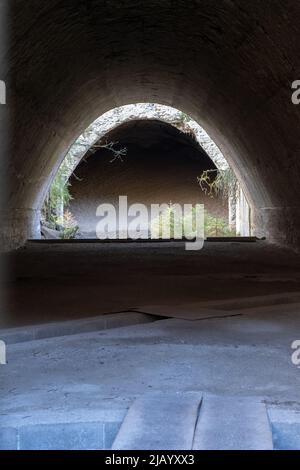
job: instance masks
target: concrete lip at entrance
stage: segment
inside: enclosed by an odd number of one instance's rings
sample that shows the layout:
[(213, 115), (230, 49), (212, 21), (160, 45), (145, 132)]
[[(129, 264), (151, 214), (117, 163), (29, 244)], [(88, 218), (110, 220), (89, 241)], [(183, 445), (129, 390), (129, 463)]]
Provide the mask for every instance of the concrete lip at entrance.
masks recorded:
[(154, 321), (157, 318), (150, 314), (146, 314), (128, 311), (126, 312), (116, 312), (109, 314), (104, 313), (100, 316), (86, 319), (52, 323), (48, 324), (34, 325), (16, 328), (0, 329), (0, 338), (7, 344), (14, 344), (48, 338), (70, 335), (87, 332), (98, 331), (125, 326)]
[[(27, 241), (27, 245), (30, 244), (50, 244), (49, 245), (58, 243), (59, 244), (74, 244), (110, 243), (114, 244), (121, 243), (145, 243), (143, 244), (152, 243), (183, 243), (187, 241), (192, 241), (189, 239), (183, 238), (179, 240), (170, 238), (162, 239), (151, 239), (147, 240), (143, 239), (133, 239), (129, 238), (123, 239), (111, 239), (109, 238), (101, 240), (96, 238), (61, 239), (57, 238), (55, 239), (30, 239)], [(256, 237), (231, 237), (207, 237), (204, 242), (227, 243), (253, 243), (257, 241), (263, 239), (259, 239)]]

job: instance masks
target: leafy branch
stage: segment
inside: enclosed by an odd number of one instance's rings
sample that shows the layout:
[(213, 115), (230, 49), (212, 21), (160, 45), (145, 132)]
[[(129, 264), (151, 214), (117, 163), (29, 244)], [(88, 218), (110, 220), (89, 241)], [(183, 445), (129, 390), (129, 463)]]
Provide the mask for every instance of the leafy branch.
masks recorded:
[(197, 179), (202, 191), (207, 195), (211, 197), (217, 196), (216, 197), (220, 196), (224, 199), (228, 199), (229, 197), (233, 197), (237, 194), (238, 186), (238, 181), (232, 169), (228, 168), (223, 170), (214, 169), (206, 170)]

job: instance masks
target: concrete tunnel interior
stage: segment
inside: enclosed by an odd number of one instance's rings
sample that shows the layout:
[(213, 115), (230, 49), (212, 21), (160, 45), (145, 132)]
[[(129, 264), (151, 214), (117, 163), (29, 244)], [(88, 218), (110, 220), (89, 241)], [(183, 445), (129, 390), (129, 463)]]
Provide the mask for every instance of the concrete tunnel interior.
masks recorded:
[[(290, 6), (291, 24), (286, 18), (286, 7), (275, 1), (271, 12), (267, 5), (257, 1), (248, 5), (239, 2), (203, 3), (203, 8), (197, 8), (199, 2), (178, 3), (176, 9), (170, 7), (169, 2), (119, 6), (114, 3), (80, 2), (75, 6), (55, 0), (42, 7), (37, 5), (35, 12), (24, 3), (12, 2), (11, 12), (14, 23), (11, 42), (14, 52), (5, 67), (9, 75), (7, 94), (14, 120), (11, 156), (7, 169), (10, 176), (6, 206), (2, 226), (3, 237), (10, 246), (18, 246), (34, 233), (42, 201), (51, 178), (69, 147), (76, 138), (95, 118), (113, 107), (134, 102), (159, 102), (172, 105), (189, 114), (204, 127), (229, 159), (244, 186), (245, 192), (253, 208), (257, 233), (266, 235), (271, 240), (298, 245), (299, 188), (295, 176), (299, 171), (299, 161), (297, 157), (299, 113), (297, 107), (291, 105), (289, 84), (295, 77), (291, 59), (294, 53), (298, 10), (292, 2)], [(125, 14), (128, 21), (120, 21)], [(178, 68), (178, 55), (182, 60)], [(143, 28), (139, 27), (141, 15)], [(289, 190), (285, 191), (288, 178)]]
[[(142, 427), (137, 429), (138, 442), (123, 430), (132, 407), (142, 406), (143, 411), (155, 402), (159, 424), (152, 431), (163, 440), (157, 445), (190, 448), (231, 448), (252, 446), (241, 437), (252, 436), (255, 448), (300, 448), (299, 394), (300, 380), (297, 364), (291, 360), (290, 350), (300, 329), (300, 142), (299, 137), (300, 107), (292, 102), (292, 83), (299, 78), (300, 6), (296, 0), (164, 0), (135, 0), (123, 2), (116, 0), (13, 0), (0, 2), (1, 20), (6, 17), (7, 38), (1, 42), (0, 67), (6, 87), (5, 105), (0, 104), (1, 142), (1, 295), (0, 338), (7, 342), (8, 364), (0, 368), (4, 409), (0, 417), (0, 448), (126, 449), (154, 445)], [(217, 145), (235, 173), (251, 209), (251, 238), (237, 240), (205, 242), (202, 251), (186, 252), (183, 242), (143, 243), (103, 243), (93, 240), (40, 240), (41, 213), (49, 188), (72, 145), (98, 117), (115, 108), (135, 103), (154, 103), (174, 107), (195, 120)], [(98, 183), (109, 155), (105, 149), (98, 149), (77, 166), (79, 180), (71, 180), (74, 197), (72, 209), (83, 222), (91, 205), (79, 206), (90, 194), (113, 201), (121, 190), (146, 203), (157, 197), (197, 200), (199, 187), (195, 182), (195, 194), (185, 193), (181, 186), (182, 178), (188, 182), (208, 165), (215, 168), (205, 151), (171, 125), (154, 120), (127, 121), (108, 133), (109, 138), (131, 149), (132, 167), (121, 171), (106, 167), (106, 181)], [(192, 421), (184, 424), (190, 431), (174, 435), (174, 443), (164, 432), (163, 423), (173, 416), (169, 403), (184, 410), (192, 406)], [(209, 434), (211, 421), (216, 427), (221, 421), (227, 430), (218, 441)], [(171, 134), (167, 150), (160, 154), (165, 136)], [(57, 416), (65, 434), (53, 427)], [(101, 423), (101, 438), (93, 422)], [(216, 363), (216, 349), (222, 360)], [(205, 418), (198, 412), (202, 405)], [(139, 159), (141, 147), (145, 157)]]

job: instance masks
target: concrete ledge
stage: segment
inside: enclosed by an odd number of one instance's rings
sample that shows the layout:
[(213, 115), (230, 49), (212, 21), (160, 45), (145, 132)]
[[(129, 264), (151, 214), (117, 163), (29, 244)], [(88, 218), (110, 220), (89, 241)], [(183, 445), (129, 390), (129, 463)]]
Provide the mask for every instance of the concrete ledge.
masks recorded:
[(288, 410), (282, 410), (274, 408), (269, 408), (268, 411), (269, 418), (272, 425), (272, 430), (274, 446), (274, 450), (300, 450), (300, 411)]
[[(132, 239), (128, 238), (124, 239), (106, 239), (102, 240), (97, 238), (89, 238), (67, 239), (56, 239), (28, 239), (26, 244), (50, 244), (48, 245), (57, 244), (84, 244), (88, 243), (95, 244), (105, 244), (109, 243), (114, 244), (139, 243), (143, 244), (156, 243), (183, 243), (196, 241), (193, 238), (192, 240), (183, 238), (181, 239), (138, 239)], [(204, 242), (215, 242), (222, 243), (226, 242), (237, 243), (253, 243), (261, 240), (265, 240), (265, 238), (258, 238), (254, 236), (248, 236), (244, 237), (207, 237)]]
[(213, 396), (207, 395), (204, 399), (201, 407), (198, 421), (195, 432), (193, 447), (194, 450), (273, 450), (272, 433), (265, 404), (260, 401), (257, 397), (219, 396)]
[[(197, 433), (199, 429), (195, 429), (196, 409), (194, 414), (193, 405), (187, 415), (188, 407), (180, 395), (176, 394), (167, 404), (161, 399), (151, 403), (155, 405), (155, 409), (150, 408), (146, 428), (139, 428), (143, 420), (139, 412), (134, 420), (139, 424), (135, 432), (135, 426), (123, 430), (128, 418), (136, 408), (137, 402), (133, 402), (130, 409), (100, 409), (92, 411), (82, 410), (68, 422), (68, 413), (63, 414), (38, 412), (29, 417), (29, 421), (25, 425), (21, 417), (5, 426), (0, 426), (0, 450), (99, 450), (120, 449), (120, 438), (131, 443), (125, 447), (133, 451), (134, 445), (132, 439), (136, 431), (136, 439), (141, 440), (141, 429), (147, 438), (142, 447), (150, 447), (157, 450), (159, 440), (168, 441), (168, 448), (174, 440), (176, 449), (181, 442), (184, 448), (191, 448), (192, 439), (194, 443), (193, 448), (197, 448)], [(261, 427), (267, 428), (266, 417), (263, 408), (257, 409), (257, 402), (254, 398), (248, 399), (244, 397), (231, 397), (232, 407), (224, 407), (224, 399), (228, 401), (228, 397), (215, 397), (221, 406), (213, 407), (212, 421), (208, 429), (203, 429), (206, 440), (211, 434), (211, 425), (216, 433), (213, 439), (214, 449), (220, 435), (227, 450), (231, 447), (230, 443), (233, 439), (234, 448), (244, 439), (246, 443), (242, 447), (251, 448), (250, 442), (254, 439), (261, 446), (266, 437), (261, 435)], [(300, 411), (267, 407), (267, 411), (271, 430), (266, 429), (268, 448), (273, 440), (273, 450), (300, 450)], [(201, 398), (200, 394), (188, 392), (183, 395), (192, 400)], [(166, 410), (169, 406), (167, 422), (161, 419), (162, 413)], [(201, 419), (201, 410), (197, 426), (206, 427)], [(139, 403), (148, 399), (146, 395), (137, 400)], [(251, 421), (255, 429), (255, 434), (251, 433)], [(184, 431), (178, 431), (178, 425), (184, 426)], [(204, 400), (209, 400), (210, 396), (205, 395)], [(157, 393), (156, 398), (162, 397), (161, 393)], [(197, 432), (193, 439), (193, 431)], [(227, 418), (224, 422), (224, 412)], [(237, 430), (236, 425), (242, 427)]]
[(272, 430), (274, 446), (274, 450), (300, 450), (300, 423), (272, 423)]
[(156, 318), (150, 315), (142, 313), (138, 313), (130, 311), (117, 313), (105, 314), (97, 317), (53, 323), (5, 329), (0, 330), (0, 339), (4, 341), (7, 344), (13, 344), (49, 338), (90, 332), (134, 325), (155, 321)]
[[(243, 310), (258, 307), (270, 306), (285, 305), (300, 302), (300, 292), (296, 291), (290, 292), (284, 292), (276, 294), (261, 295), (257, 296), (245, 297), (238, 297), (229, 299), (211, 300), (207, 301), (193, 302), (188, 305), (192, 306), (196, 306), (200, 309), (201, 308), (208, 308), (224, 310), (228, 311), (235, 310)], [(140, 311), (144, 307), (139, 307)]]
[(1, 428), (0, 426), (0, 450), (17, 450), (18, 448), (18, 433), (17, 429), (11, 427), (7, 427)]
[(134, 311), (160, 317), (169, 318), (177, 318), (185, 320), (204, 320), (212, 318), (228, 317), (240, 315), (262, 313), (280, 313), (284, 310), (287, 311), (300, 308), (300, 292), (286, 292), (282, 293), (260, 296), (234, 298), (232, 299), (203, 301), (172, 305), (170, 304), (162, 305), (143, 305), (133, 309)]
[(112, 448), (116, 450), (183, 450), (192, 448), (193, 436), (202, 399), (202, 392), (168, 393), (157, 393), (149, 393), (135, 400), (128, 412), (113, 443)]
[(97, 450), (110, 449), (121, 425), (121, 422), (75, 422), (71, 423), (38, 424), (13, 428), (0, 428), (0, 450)]

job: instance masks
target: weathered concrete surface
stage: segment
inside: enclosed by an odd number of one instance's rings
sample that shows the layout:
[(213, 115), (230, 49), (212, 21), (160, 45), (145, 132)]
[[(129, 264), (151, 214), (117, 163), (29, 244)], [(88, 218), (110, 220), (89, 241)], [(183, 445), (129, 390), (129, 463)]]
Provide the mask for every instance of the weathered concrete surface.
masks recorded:
[[(7, 97), (12, 124), (13, 138), (5, 180), (10, 182), (7, 206), (12, 221), (18, 218), (18, 211), (39, 210), (54, 173), (70, 145), (95, 118), (113, 107), (135, 102), (158, 102), (175, 106), (189, 114), (201, 124), (221, 148), (237, 172), (253, 210), (257, 232), (266, 234), (269, 239), (299, 247), (300, 194), (299, 139), (300, 108), (291, 103), (291, 83), (297, 79), (300, 30), (300, 6), (297, 0), (254, 0), (250, 2), (238, 0), (164, 0), (121, 2), (114, 0), (108, 2), (51, 0), (44, 2), (37, 0), (8, 1), (11, 11), (11, 37), (9, 62), (3, 65), (3, 78), (8, 82)], [(6, 230), (12, 243), (19, 244), (26, 239), (33, 225), (29, 220), (26, 227), (20, 224), (16, 238), (8, 220)]]
[(114, 441), (112, 448), (116, 450), (170, 450), (191, 449), (193, 444), (194, 433), (202, 398), (202, 393), (149, 393), (135, 401), (130, 408)]
[(258, 398), (240, 397), (234, 397), (206, 396), (202, 403), (194, 438), (193, 449), (198, 450), (273, 450), (272, 433), (266, 407)]
[(283, 305), (287, 311), (290, 307), (292, 310), (296, 307), (300, 307), (300, 292), (288, 292), (280, 294), (272, 294), (264, 296), (257, 296), (218, 300), (203, 301), (190, 303), (163, 305), (155, 305), (141, 306), (134, 309), (139, 312), (148, 313), (149, 315), (172, 318), (182, 319), (192, 321), (212, 318), (216, 318), (248, 314), (260, 314), (273, 313), (281, 310)]
[[(14, 439), (14, 429), (18, 429), (28, 446), (58, 445), (60, 429), (54, 426), (57, 422), (62, 425), (71, 424), (66, 430), (69, 444), (77, 445), (78, 428), (75, 423), (85, 423), (82, 430), (93, 431), (92, 438), (87, 436), (84, 442), (92, 444), (99, 430), (87, 423), (101, 423), (102, 438), (106, 432), (108, 441), (115, 435), (129, 408), (135, 399), (149, 392), (166, 393), (201, 392), (220, 396), (249, 397), (259, 401), (263, 400), (272, 411), (270, 418), (277, 430), (277, 446), (282, 448), (286, 445), (289, 429), (279, 424), (298, 426), (297, 414), (300, 410), (299, 392), (300, 378), (299, 370), (291, 361), (291, 345), (300, 330), (300, 320), (299, 307), (286, 311), (284, 305), (280, 311), (276, 308), (273, 315), (256, 315), (205, 320), (192, 322), (181, 320), (163, 320), (149, 324), (29, 342), (8, 346), (8, 364), (0, 368), (0, 426), (7, 443)], [(285, 410), (286, 416), (285, 420), (274, 411)], [(42, 433), (42, 440), (36, 439), (36, 430)], [(297, 446), (297, 433), (291, 445)], [(103, 427), (106, 423), (110, 424), (105, 432)]]
[[(85, 403), (90, 403), (90, 409), (100, 406), (105, 397), (133, 397), (149, 390), (200, 391), (222, 394), (261, 396), (270, 403), (276, 402), (299, 409), (299, 394), (300, 378), (299, 369), (291, 362), (291, 344), (296, 339), (300, 320), (299, 309), (285, 313), (283, 306), (282, 313), (265, 317), (236, 317), (190, 322), (182, 320), (168, 320), (117, 329), (9, 345), (7, 355), (8, 365), (1, 367), (2, 410), (8, 409), (12, 411), (22, 405), (25, 409), (30, 406), (32, 412), (39, 409), (42, 403), (49, 398), (52, 412), (60, 410), (67, 413), (73, 406), (82, 409)], [(6, 424), (10, 423), (13, 416), (12, 412), (10, 416), (5, 416)], [(24, 370), (24, 360), (28, 366)], [(82, 401), (84, 391), (86, 401)]]
[[(246, 297), (270, 294), (283, 294), (300, 291), (300, 256), (285, 249), (279, 249), (264, 242), (248, 243), (207, 243), (201, 251), (185, 252), (184, 243), (148, 243), (112, 244), (91, 243), (87, 244), (44, 244), (28, 243), (25, 248), (1, 258), (1, 264), (8, 265), (6, 282), (2, 287), (3, 306), (0, 318), (0, 328), (90, 317), (113, 311), (122, 311), (145, 305), (177, 305), (211, 300), (214, 306), (217, 301), (239, 297)], [(237, 305), (244, 308), (252, 305), (230, 301), (226, 308), (232, 309)]]
[[(0, 212), (1, 228), (1, 251), (8, 251), (23, 243), (24, 237), (27, 239), (31, 238), (36, 239), (41, 239), (41, 229), (40, 222), (41, 214), (40, 210), (32, 209), (17, 209), (12, 211), (6, 208), (7, 209)], [(4, 202), (0, 200), (0, 204)]]

